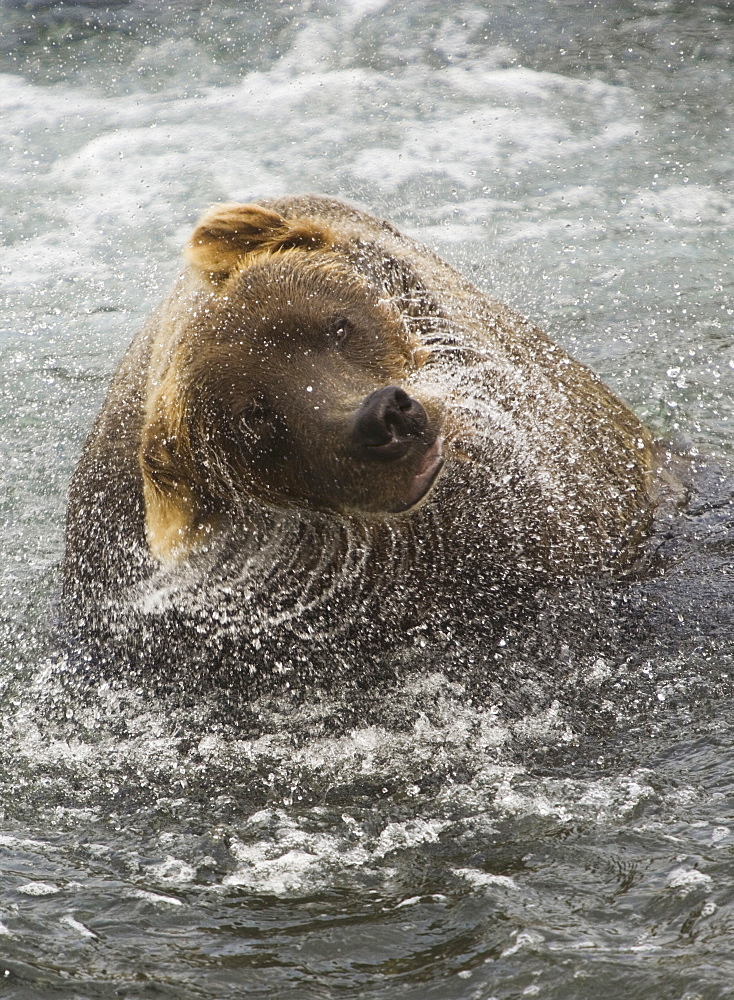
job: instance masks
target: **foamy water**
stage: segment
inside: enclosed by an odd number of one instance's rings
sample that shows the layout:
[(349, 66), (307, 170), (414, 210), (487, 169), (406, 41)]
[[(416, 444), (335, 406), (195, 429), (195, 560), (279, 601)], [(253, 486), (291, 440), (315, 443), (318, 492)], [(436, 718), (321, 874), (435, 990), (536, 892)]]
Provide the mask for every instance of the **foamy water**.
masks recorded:
[(613, 386), (657, 432), (683, 435), (700, 451), (731, 463), (734, 356), (732, 284), (731, 20), (724, 4), (624, 4), (612, 10), (535, 0), (520, 11), (505, 3), (389, 5), (381, 2), (188, 6), (4, 4), (0, 88), (3, 329), (0, 655), (3, 893), (0, 905), (0, 976), (11, 997), (255, 996), (444, 998), (726, 996), (732, 981), (732, 790), (731, 510), (725, 489), (706, 479), (686, 527), (663, 545), (680, 570), (633, 595), (634, 614), (579, 661), (539, 649), (505, 652), (480, 697), (440, 662), (416, 663), (397, 685), (374, 691), (193, 696), (100, 682), (80, 692), (68, 681), (51, 640), (66, 484), (109, 377), (136, 328), (178, 269), (179, 253), (195, 219), (212, 202), (312, 190), (356, 201), (435, 247), (481, 286), (530, 315)]

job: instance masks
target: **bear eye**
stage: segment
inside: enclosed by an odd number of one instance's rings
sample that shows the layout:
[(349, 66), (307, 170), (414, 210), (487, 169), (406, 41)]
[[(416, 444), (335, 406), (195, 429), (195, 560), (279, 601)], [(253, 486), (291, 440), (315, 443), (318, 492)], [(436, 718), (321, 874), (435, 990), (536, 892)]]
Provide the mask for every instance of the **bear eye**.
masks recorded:
[(338, 346), (342, 344), (348, 338), (351, 333), (353, 328), (351, 322), (345, 317), (340, 316), (332, 319), (330, 323), (330, 333), (332, 341)]
[(256, 399), (249, 402), (242, 410), (239, 415), (239, 419), (246, 430), (251, 433), (258, 433), (266, 423), (269, 415), (266, 407), (262, 400)]

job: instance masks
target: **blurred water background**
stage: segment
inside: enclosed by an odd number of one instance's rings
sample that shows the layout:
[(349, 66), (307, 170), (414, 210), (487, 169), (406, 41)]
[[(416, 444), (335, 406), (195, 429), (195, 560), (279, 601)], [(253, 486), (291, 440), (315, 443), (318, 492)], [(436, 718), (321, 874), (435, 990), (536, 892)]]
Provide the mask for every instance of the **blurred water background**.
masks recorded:
[[(262, 697), (240, 723), (215, 723), (200, 704), (172, 707), (122, 685), (75, 705), (52, 688), (53, 610), (68, 480), (117, 359), (179, 267), (180, 249), (198, 215), (212, 202), (312, 191), (356, 202), (430, 244), (483, 287), (530, 316), (597, 372), (660, 434), (683, 436), (691, 448), (731, 466), (733, 455), (734, 10), (723, 0), (534, 0), (225, 2), (3, 0), (0, 4), (1, 255), (0, 508), (0, 690), (2, 701), (0, 876), (0, 996), (11, 998), (360, 998), (400, 1000), (595, 999), (723, 1000), (734, 995), (734, 744), (732, 649), (723, 640), (657, 653), (618, 670), (603, 707), (612, 724), (605, 736), (580, 696), (510, 720), (496, 704), (476, 704), (436, 666), (346, 725), (339, 706)], [(716, 574), (732, 577), (732, 533), (718, 524)], [(610, 678), (602, 656), (582, 680), (589, 692)], [(700, 620), (729, 614), (700, 600)]]

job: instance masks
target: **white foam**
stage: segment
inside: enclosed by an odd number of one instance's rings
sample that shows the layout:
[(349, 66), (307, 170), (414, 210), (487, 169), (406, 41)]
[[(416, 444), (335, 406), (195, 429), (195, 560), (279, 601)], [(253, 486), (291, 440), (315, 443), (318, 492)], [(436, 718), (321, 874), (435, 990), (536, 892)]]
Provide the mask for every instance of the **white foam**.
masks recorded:
[(670, 872), (667, 878), (666, 883), (669, 888), (677, 889), (680, 895), (684, 896), (693, 891), (702, 889), (709, 890), (713, 884), (713, 880), (711, 876), (697, 869), (680, 867)]
[(168, 855), (164, 861), (156, 865), (152, 866), (149, 870), (149, 874), (153, 877), (165, 883), (180, 884), (187, 884), (193, 882), (196, 876), (196, 868), (184, 861)]
[[(390, 191), (443, 178), (461, 192), (453, 207), (472, 201), (497, 169), (526, 171), (543, 163), (572, 162), (592, 158), (601, 146), (614, 147), (628, 141), (635, 125), (626, 88), (520, 67), (490, 68), (493, 50), (485, 52), (481, 66), (471, 62), (438, 73), (419, 62), (404, 68), (398, 79), (369, 68), (337, 65), (332, 56), (340, 47), (346, 23), (382, 9), (382, 0), (355, 0), (338, 20), (307, 24), (281, 59), (232, 83), (204, 87), (196, 94), (182, 98), (174, 75), (167, 89), (123, 101), (85, 85), (44, 87), (15, 76), (0, 78), (4, 143), (14, 147), (7, 177), (11, 211), (20, 196), (31, 214), (19, 241), (5, 249), (5, 286), (25, 293), (29, 282), (45, 283), (73, 274), (110, 281), (144, 240), (146, 257), (170, 262), (172, 273), (193, 215), (213, 201), (325, 187), (324, 150), (329, 147), (329, 187), (363, 185)], [(482, 238), (476, 216), (450, 220), (446, 228), (430, 229), (430, 236), (443, 240)], [(26, 136), (54, 135), (51, 152), (35, 164), (22, 154)], [(42, 183), (50, 213), (21, 196)], [(405, 94), (420, 94), (427, 89), (435, 98), (431, 113)], [(375, 103), (393, 110), (370, 119), (368, 111)], [(432, 205), (428, 226), (435, 226), (435, 213), (451, 206)], [(506, 208), (516, 213), (517, 197)], [(573, 198), (576, 185), (564, 187)]]
[(55, 894), (60, 892), (59, 887), (42, 881), (27, 883), (17, 887), (17, 891), (29, 896), (42, 896)]
[(478, 869), (468, 868), (462, 868), (460, 869), (453, 869), (454, 874), (463, 878), (471, 884), (474, 888), (497, 887), (515, 891), (519, 889), (518, 885), (510, 876), (499, 875), (485, 872)]
[(251, 817), (249, 827), (268, 832), (269, 837), (247, 842), (233, 838), (229, 849), (238, 863), (237, 869), (223, 879), (223, 886), (245, 886), (265, 894), (282, 895), (311, 890), (330, 881), (335, 871), (347, 871), (360, 868), (370, 862), (372, 855), (361, 843), (353, 844), (357, 824), (345, 824), (346, 829), (337, 833), (313, 832), (300, 828), (297, 822), (281, 810), (262, 810)]
[(347, 0), (345, 5), (349, 8), (360, 18), (367, 15), (375, 14), (383, 10), (388, 4), (389, 0)]
[(438, 841), (441, 831), (450, 825), (450, 821), (433, 819), (428, 820), (420, 819), (415, 819), (399, 823), (397, 822), (387, 824), (378, 837), (374, 850), (375, 856), (381, 858), (395, 851), (414, 847), (421, 844), (434, 843)]
[(724, 226), (729, 224), (734, 208), (734, 199), (720, 191), (698, 184), (659, 184), (639, 190), (630, 196), (620, 214), (627, 219), (644, 220), (647, 225), (661, 226), (675, 232), (680, 226), (695, 226), (703, 224)]
[(97, 940), (98, 936), (81, 922), (77, 920), (71, 915), (67, 914), (61, 918), (60, 922), (78, 933), (79, 937)]
[(523, 949), (535, 950), (545, 942), (545, 937), (536, 931), (526, 929), (516, 933), (514, 944), (503, 950), (500, 957), (505, 958), (511, 956)]
[(257, 858), (253, 848), (251, 861), (223, 879), (223, 885), (230, 887), (246, 886), (266, 894), (287, 895), (308, 889), (318, 882), (320, 859), (313, 854), (295, 849), (286, 852), (275, 858)]
[(169, 896), (142, 889), (135, 889), (127, 894), (133, 898), (138, 898), (156, 904), (176, 906), (183, 906), (182, 900)]
[(48, 846), (45, 842), (29, 838), (16, 837), (8, 834), (0, 834), (0, 846), (4, 847), (15, 848), (26, 850), (46, 850)]

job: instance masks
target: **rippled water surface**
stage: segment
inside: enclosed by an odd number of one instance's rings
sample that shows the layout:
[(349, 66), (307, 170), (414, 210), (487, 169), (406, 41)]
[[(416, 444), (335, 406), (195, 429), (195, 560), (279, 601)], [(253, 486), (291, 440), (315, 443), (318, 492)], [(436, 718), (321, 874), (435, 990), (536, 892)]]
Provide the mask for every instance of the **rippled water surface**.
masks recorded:
[[(53, 621), (67, 482), (112, 371), (138, 325), (177, 271), (180, 249), (198, 215), (212, 202), (315, 190), (359, 203), (427, 242), (492, 293), (525, 312), (600, 374), (654, 429), (731, 468), (733, 391), (734, 19), (729, 4), (698, 0), (414, 2), (185, 3), (3, 1), (0, 6), (2, 380), (0, 386), (1, 648), (0, 996), (11, 998), (322, 997), (500, 1000), (523, 997), (718, 1000), (734, 996), (734, 661), (731, 644), (734, 517), (729, 487), (707, 472), (686, 517), (665, 542), (679, 569), (634, 597), (646, 610), (636, 631), (621, 627), (582, 664), (554, 659), (540, 647), (505, 668), (509, 688), (484, 699), (436, 661), (389, 689), (325, 694), (294, 689), (227, 706), (227, 695), (157, 697), (122, 682), (69, 691), (54, 645)], [(524, 697), (513, 712), (513, 668)]]

